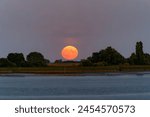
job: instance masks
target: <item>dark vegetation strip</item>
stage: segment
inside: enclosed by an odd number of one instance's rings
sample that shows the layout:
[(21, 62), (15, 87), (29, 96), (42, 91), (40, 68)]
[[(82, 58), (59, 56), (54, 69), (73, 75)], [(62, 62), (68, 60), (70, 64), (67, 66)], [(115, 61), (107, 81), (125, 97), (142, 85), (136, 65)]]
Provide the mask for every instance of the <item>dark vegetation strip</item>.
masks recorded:
[(0, 68), (0, 72), (1, 74), (10, 73), (23, 73), (44, 74), (59, 74), (78, 73), (82, 74), (80, 73), (94, 73), (111, 72), (126, 72), (143, 71), (150, 71), (150, 65), (148, 66), (143, 66), (139, 65), (141, 66), (108, 66), (98, 67), (100, 66), (94, 67), (87, 67), (75, 66), (59, 67), (61, 66), (56, 67), (58, 66), (49, 67), (45, 67), (33, 68), (35, 67), (27, 68), (17, 68), (19, 67), (13, 68), (15, 67), (11, 68)]

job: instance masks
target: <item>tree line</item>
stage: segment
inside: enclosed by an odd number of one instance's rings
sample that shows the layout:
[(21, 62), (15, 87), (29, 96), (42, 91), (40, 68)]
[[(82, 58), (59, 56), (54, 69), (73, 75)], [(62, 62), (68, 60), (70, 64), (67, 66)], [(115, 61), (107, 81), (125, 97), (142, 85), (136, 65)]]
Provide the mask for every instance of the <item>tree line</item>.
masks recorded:
[[(140, 40), (140, 42), (137, 42), (135, 48), (135, 52), (131, 54), (129, 58), (126, 58), (122, 55), (116, 50), (110, 46), (105, 49), (103, 49), (98, 52), (93, 52), (91, 56), (87, 57), (86, 59), (82, 59), (82, 60), (78, 62), (82, 66), (102, 66), (119, 65), (150, 65), (150, 54), (146, 53), (144, 53), (143, 48), (143, 44)], [(24, 53), (9, 53), (7, 57), (5, 58), (0, 58), (0, 67), (47, 67), (50, 62), (49, 60), (45, 59), (43, 55), (41, 53), (37, 52), (30, 52), (26, 57), (26, 59), (23, 54)], [(61, 60), (56, 60), (55, 63), (76, 63), (75, 61), (63, 61), (60, 59)]]
[(44, 67), (48, 65), (49, 61), (50, 60), (45, 59), (43, 55), (41, 53), (37, 52), (32, 52), (28, 54), (26, 58), (25, 60), (25, 58), (23, 54), (24, 53), (12, 53), (8, 54), (7, 58), (0, 58), (0, 67)]
[(105, 49), (101, 50), (102, 51), (92, 53), (92, 56), (91, 56), (86, 59), (81, 60), (81, 65), (84, 66), (99, 66), (116, 65), (124, 64), (129, 65), (150, 65), (150, 54), (146, 53), (143, 52), (143, 44), (140, 40), (140, 42), (137, 42), (135, 48), (135, 52), (131, 54), (132, 55), (128, 58), (126, 58), (122, 55), (116, 50), (110, 46)]

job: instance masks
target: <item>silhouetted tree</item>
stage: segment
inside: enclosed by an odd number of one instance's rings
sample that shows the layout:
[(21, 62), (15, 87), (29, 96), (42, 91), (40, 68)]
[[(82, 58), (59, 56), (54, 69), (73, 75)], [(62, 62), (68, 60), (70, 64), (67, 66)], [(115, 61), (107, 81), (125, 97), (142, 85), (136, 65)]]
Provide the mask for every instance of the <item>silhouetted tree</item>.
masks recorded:
[(92, 54), (91, 61), (92, 63), (96, 63), (100, 61), (100, 56), (99, 52), (95, 52)]
[(21, 67), (26, 66), (26, 62), (23, 54), (21, 53), (10, 53), (9, 55), (8, 53), (7, 59), (11, 62), (16, 64), (16, 66)]
[(132, 53), (129, 59), (128, 60), (129, 64), (134, 65), (135, 65), (137, 61), (137, 57), (135, 53)]
[(82, 59), (80, 63), (81, 66), (93, 66), (93, 64), (90, 60), (86, 59)]
[(150, 55), (146, 53), (146, 55), (143, 51), (143, 44), (141, 41), (136, 43), (135, 50), (136, 52), (131, 54), (131, 55), (128, 60), (131, 65), (143, 65), (150, 64)]
[(0, 67), (15, 67), (17, 65), (13, 63), (8, 60), (9, 59), (4, 58), (0, 58)]
[(144, 64), (146, 65), (150, 65), (150, 54), (146, 53), (144, 55)]
[(50, 64), (50, 60), (46, 59), (45, 60), (46, 65)]
[(82, 60), (81, 63), (82, 65), (87, 66), (94, 65), (98, 66), (102, 65), (100, 66), (113, 65), (117, 65), (121, 64), (125, 62), (125, 58), (118, 52), (113, 48), (111, 47), (107, 47), (106, 49), (102, 50), (99, 52), (94, 52), (90, 58), (89, 56), (86, 60)]
[(108, 47), (104, 50), (101, 50), (99, 53), (99, 61), (105, 62), (109, 65), (116, 65), (121, 64), (125, 62), (125, 58), (118, 52), (113, 48), (112, 47)]
[(136, 45), (136, 55), (137, 61), (136, 59), (136, 64), (143, 65), (144, 63), (144, 56), (143, 47), (143, 43), (140, 41), (141, 42), (137, 42)]
[(28, 55), (27, 56), (27, 61), (31, 66), (36, 67), (47, 66), (47, 65), (49, 61), (45, 59), (43, 55), (41, 53), (37, 52), (32, 52)]

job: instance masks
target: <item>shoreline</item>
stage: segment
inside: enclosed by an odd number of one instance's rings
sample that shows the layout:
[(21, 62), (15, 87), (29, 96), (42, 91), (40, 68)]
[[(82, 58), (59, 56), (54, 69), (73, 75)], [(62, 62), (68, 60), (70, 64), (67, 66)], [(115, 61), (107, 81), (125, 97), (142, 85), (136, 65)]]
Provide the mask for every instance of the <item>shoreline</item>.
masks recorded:
[(128, 74), (135, 74), (139, 75), (146, 74), (150, 74), (150, 66), (112, 66), (94, 67), (89, 67), (71, 66), (66, 66), (68, 67), (60, 66), (62, 67), (59, 66), (55, 67), (45, 67), (23, 68), (24, 67), (19, 68), (15, 67), (17, 68), (11, 67), (13, 68), (0, 68), (0, 76), (5, 75), (19, 74), (34, 75), (46, 75), (63, 76), (89, 76), (94, 75), (92, 76), (101, 75), (111, 75)]
[[(16, 69), (15, 67), (15, 72), (13, 68), (13, 70), (7, 70), (9, 71), (5, 70), (5, 71), (0, 68), (0, 76), (27, 76), (25, 75), (29, 76), (27, 75), (31, 76), (34, 75), (41, 76), (39, 75), (58, 76), (107, 76), (112, 75), (110, 76), (115, 75), (124, 75), (129, 74), (133, 75), (131, 74), (136, 75), (134, 74), (141, 76), (145, 74), (150, 74), (150, 70), (139, 70), (135, 69), (137, 70), (127, 71), (107, 70), (108, 71), (104, 70), (94, 71), (90, 70), (92, 71), (87, 70), (86, 72), (86, 70), (83, 72), (73, 71), (69, 72), (71, 71), (57, 71), (45, 70), (47, 71), (43, 70), (41, 71), (34, 69), (27, 71), (20, 68), (18, 68)], [(30, 67), (29, 69), (31, 69)]]

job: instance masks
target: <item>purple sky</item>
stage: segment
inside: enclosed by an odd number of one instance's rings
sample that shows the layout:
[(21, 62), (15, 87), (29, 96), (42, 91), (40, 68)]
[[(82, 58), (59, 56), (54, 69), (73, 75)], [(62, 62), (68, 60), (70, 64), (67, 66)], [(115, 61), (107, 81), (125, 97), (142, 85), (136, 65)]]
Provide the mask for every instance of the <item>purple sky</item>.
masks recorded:
[(76, 46), (79, 50), (79, 56), (77, 60), (90, 56), (92, 52), (97, 51), (111, 45), (111, 46), (115, 48), (120, 52), (127, 58), (134, 50), (135, 42), (141, 40), (144, 44), (144, 51), (150, 53), (150, 0), (0, 0), (0, 57), (6, 57), (8, 53), (13, 52), (21, 52), (26, 55), (33, 51), (38, 51), (44, 54), (44, 56), (52, 61), (56, 59), (61, 59), (60, 51), (64, 46), (68, 45), (72, 45)]

